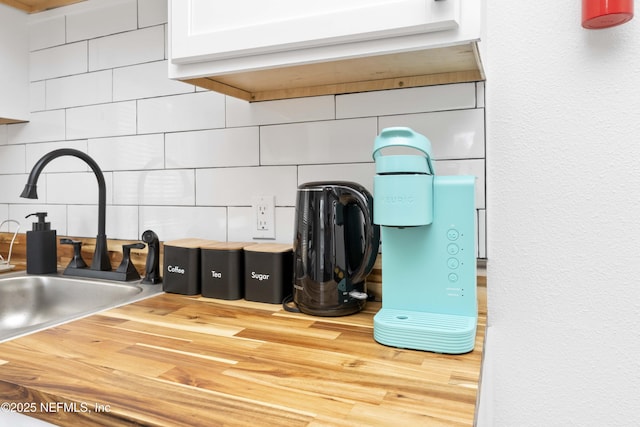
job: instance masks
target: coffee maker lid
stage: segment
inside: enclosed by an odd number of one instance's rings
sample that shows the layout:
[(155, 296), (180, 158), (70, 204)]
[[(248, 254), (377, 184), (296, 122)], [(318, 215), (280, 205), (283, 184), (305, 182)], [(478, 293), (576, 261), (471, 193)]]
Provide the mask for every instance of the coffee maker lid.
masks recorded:
[[(378, 174), (385, 173), (413, 173), (434, 174), (434, 169), (431, 160), (431, 142), (423, 135), (418, 133), (407, 127), (390, 127), (382, 130), (379, 136), (377, 136), (374, 143), (373, 158), (376, 164), (376, 171)], [(425, 156), (404, 154), (398, 155), (382, 155), (382, 150), (390, 147), (403, 147), (420, 151)]]

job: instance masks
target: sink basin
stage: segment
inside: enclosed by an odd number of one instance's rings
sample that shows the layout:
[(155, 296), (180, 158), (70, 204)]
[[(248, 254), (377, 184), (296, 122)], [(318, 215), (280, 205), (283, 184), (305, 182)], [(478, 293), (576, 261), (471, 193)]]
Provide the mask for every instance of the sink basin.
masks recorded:
[(162, 293), (162, 286), (142, 284), (138, 282), (114, 282), (90, 279), (70, 278), (57, 275), (31, 275), (22, 272), (8, 274), (0, 277), (0, 342), (2, 342), (87, 316), (101, 311), (144, 299)]

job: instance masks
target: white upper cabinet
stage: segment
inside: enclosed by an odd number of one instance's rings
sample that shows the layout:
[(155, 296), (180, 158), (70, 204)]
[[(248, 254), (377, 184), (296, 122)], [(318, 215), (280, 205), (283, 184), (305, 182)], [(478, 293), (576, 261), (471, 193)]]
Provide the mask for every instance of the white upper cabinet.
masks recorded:
[(29, 120), (29, 66), (27, 18), (26, 13), (0, 3), (0, 124), (23, 122)]
[(218, 2), (207, 0), (169, 0), (169, 76), (251, 101), (436, 84), (458, 81), (471, 81), (484, 79), (477, 47), (481, 30), (482, 0), (324, 0), (320, 2), (305, 2), (294, 0), (241, 0)]
[(459, 2), (454, 0), (436, 1), (414, 0), (324, 0), (320, 2), (310, 2), (286, 0), (244, 0), (217, 2), (206, 0), (189, 0), (185, 2), (172, 2), (172, 62), (177, 63), (189, 63), (207, 59), (222, 59), (291, 50), (356, 42), (456, 28), (459, 23)]

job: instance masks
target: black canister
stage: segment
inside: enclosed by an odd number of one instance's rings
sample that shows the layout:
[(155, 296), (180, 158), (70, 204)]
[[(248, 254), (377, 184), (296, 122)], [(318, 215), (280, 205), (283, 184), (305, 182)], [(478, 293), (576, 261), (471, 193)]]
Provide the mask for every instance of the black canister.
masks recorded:
[(163, 291), (173, 293), (188, 295), (196, 295), (201, 293), (200, 270), (200, 248), (202, 245), (211, 242), (201, 239), (188, 238), (166, 242), (164, 244), (164, 270)]
[(45, 221), (47, 214), (46, 212), (37, 212), (26, 216), (25, 218), (32, 216), (38, 216), (38, 221), (33, 223), (31, 231), (27, 231), (26, 235), (27, 245), (26, 251), (27, 261), (27, 274), (48, 274), (57, 272), (57, 235), (55, 230), (51, 230), (51, 223)]
[(202, 296), (212, 298), (228, 300), (237, 300), (244, 297), (244, 248), (253, 243), (231, 242), (215, 242), (201, 246), (201, 290)]
[(245, 300), (277, 304), (282, 303), (284, 298), (290, 292), (293, 274), (293, 254), (291, 245), (274, 243), (268, 243), (251, 245), (245, 248)]

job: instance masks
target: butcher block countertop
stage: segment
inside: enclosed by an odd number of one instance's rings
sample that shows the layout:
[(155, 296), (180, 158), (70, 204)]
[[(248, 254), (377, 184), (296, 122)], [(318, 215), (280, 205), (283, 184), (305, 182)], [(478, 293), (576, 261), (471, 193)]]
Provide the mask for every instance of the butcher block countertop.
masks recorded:
[(22, 413), (62, 426), (246, 426), (461, 426), (474, 424), (486, 320), (486, 287), (479, 285), (479, 315), (475, 350), (465, 355), (446, 355), (387, 347), (374, 342), (372, 324), (380, 303), (370, 302), (362, 313), (344, 317), (324, 318), (283, 311), (280, 305), (241, 301), (226, 301), (170, 294), (164, 294), (0, 344), (0, 403)]

